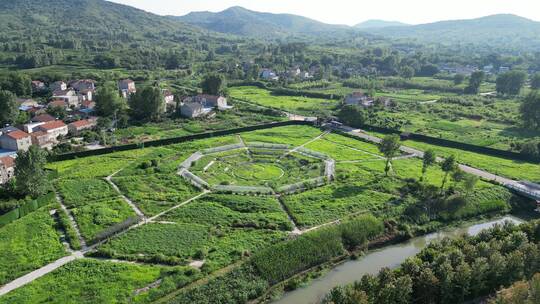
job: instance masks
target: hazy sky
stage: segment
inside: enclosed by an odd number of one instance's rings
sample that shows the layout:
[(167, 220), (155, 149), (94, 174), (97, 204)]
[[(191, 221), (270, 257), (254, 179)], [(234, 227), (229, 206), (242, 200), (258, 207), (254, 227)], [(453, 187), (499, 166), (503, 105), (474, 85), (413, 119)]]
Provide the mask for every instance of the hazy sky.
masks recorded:
[(520, 15), (540, 22), (540, 0), (368, 0), (232, 0), (112, 0), (112, 1), (129, 5), (161, 15), (183, 15), (193, 11), (220, 11), (232, 6), (242, 6), (252, 10), (276, 13), (290, 13), (304, 16), (328, 23), (347, 24), (352, 25), (368, 19), (382, 19), (417, 24), (442, 20), (474, 18), (492, 14), (509, 13)]

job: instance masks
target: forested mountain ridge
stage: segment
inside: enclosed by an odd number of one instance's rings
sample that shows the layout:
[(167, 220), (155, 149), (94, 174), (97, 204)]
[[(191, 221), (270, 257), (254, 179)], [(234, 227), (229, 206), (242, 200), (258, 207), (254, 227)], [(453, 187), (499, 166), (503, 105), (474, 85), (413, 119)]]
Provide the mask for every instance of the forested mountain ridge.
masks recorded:
[[(210, 45), (224, 45), (234, 42), (236, 38), (209, 32), (175, 20), (143, 11), (132, 7), (101, 0), (49, 0), (45, 1), (27, 0), (0, 1), (0, 63), (25, 68), (30, 68), (62, 63), (88, 63), (107, 68), (117, 67), (146, 68), (154, 68), (160, 65), (164, 57), (173, 52), (183, 53), (186, 61)], [(99, 53), (98, 59), (93, 57)]]
[(475, 19), (443, 21), (432, 23), (402, 27), (392, 27), (365, 29), (364, 30), (369, 33), (381, 35), (388, 38), (399, 38), (414, 39), (423, 43), (461, 44), (490, 45), (496, 47), (519, 48), (524, 49), (537, 50), (540, 46), (540, 22), (533, 21), (519, 16), (507, 14), (500, 14)]
[(272, 38), (294, 35), (320, 35), (332, 33), (342, 33), (353, 32), (353, 29), (344, 25), (333, 25), (324, 23), (301, 16), (289, 14), (275, 14), (252, 11), (238, 6), (217, 13), (207, 12), (193, 12), (184, 16), (174, 17), (175, 19), (213, 31), (246, 36)]
[(360, 23), (355, 25), (354, 27), (360, 29), (370, 29), (379, 28), (403, 26), (411, 26), (408, 24), (396, 21), (391, 21), (372, 19)]

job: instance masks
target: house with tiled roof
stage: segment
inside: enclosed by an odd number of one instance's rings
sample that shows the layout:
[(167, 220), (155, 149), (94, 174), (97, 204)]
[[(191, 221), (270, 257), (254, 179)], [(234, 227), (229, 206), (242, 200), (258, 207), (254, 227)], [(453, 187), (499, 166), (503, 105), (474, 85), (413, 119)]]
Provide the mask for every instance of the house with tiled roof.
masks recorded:
[(31, 135), (32, 144), (37, 146), (43, 149), (51, 150), (54, 146), (56, 142), (57, 142), (55, 138), (51, 138), (51, 135), (43, 131), (36, 131), (38, 132), (33, 132)]
[(57, 121), (51, 121), (37, 127), (37, 131), (42, 131), (48, 134), (51, 141), (55, 141), (61, 136), (66, 136), (68, 133), (68, 127), (64, 122), (60, 120), (55, 120)]
[(37, 80), (35, 80), (31, 82), (32, 91), (35, 92), (41, 92), (46, 90), (47, 88), (44, 82)]
[(56, 118), (48, 114), (41, 114), (36, 116), (31, 119), (32, 122), (46, 122), (55, 121), (56, 119)]
[(62, 90), (66, 90), (67, 88), (67, 84), (63, 81), (58, 81), (51, 83), (49, 86), (49, 90), (51, 91)]
[(0, 185), (3, 184), (7, 183), (11, 178), (13, 178), (15, 171), (15, 159), (9, 156), (4, 156), (6, 157), (0, 157)]
[(53, 91), (52, 98), (52, 100), (63, 100), (67, 103), (69, 107), (78, 107), (79, 105), (79, 97), (76, 92), (72, 89), (67, 89), (65, 90), (57, 90)]
[(216, 108), (220, 109), (224, 109), (227, 108), (227, 98), (220, 96), (204, 94), (200, 94), (192, 98), (194, 102), (198, 102), (202, 104), (206, 107)]
[(69, 133), (73, 135), (79, 135), (82, 131), (91, 129), (97, 126), (97, 120), (93, 120), (86, 119), (82, 120), (81, 120), (70, 123), (68, 126)]
[(27, 151), (32, 144), (30, 135), (27, 133), (18, 129), (14, 130), (11, 130), (3, 133), (0, 137), (0, 147), (3, 149), (15, 151)]
[(136, 93), (136, 88), (135, 83), (133, 80), (129, 79), (123, 79), (125, 80), (120, 80), (118, 83), (118, 88), (124, 98), (127, 98), (132, 94)]
[(55, 99), (53, 100), (47, 104), (47, 107), (51, 109), (54, 108), (60, 108), (65, 109), (69, 106), (68, 105), (65, 100), (61, 99)]

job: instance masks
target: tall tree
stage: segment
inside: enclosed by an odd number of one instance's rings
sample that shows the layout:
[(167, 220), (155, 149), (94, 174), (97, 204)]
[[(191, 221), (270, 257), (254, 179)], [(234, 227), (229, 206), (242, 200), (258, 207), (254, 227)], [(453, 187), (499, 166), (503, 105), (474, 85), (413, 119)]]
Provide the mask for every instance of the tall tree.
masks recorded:
[(425, 177), (427, 171), (429, 167), (433, 166), (436, 162), (436, 156), (435, 152), (431, 149), (425, 151), (423, 158), (422, 175), (420, 180), (423, 181)]
[(529, 93), (523, 101), (520, 108), (521, 115), (522, 121), (524, 126), (530, 129), (536, 130), (540, 130), (540, 91), (534, 91)]
[(445, 174), (442, 183), (441, 187), (441, 191), (443, 191), (448, 178), (448, 175), (453, 172), (456, 168), (457, 167), (455, 155), (451, 155), (451, 156), (446, 158), (441, 164), (441, 168), (442, 170)]
[(496, 88), (497, 92), (506, 95), (518, 95), (523, 87), (527, 78), (527, 73), (520, 71), (511, 71), (498, 75), (496, 83)]
[(19, 112), (18, 107), (16, 102), (16, 98), (14, 94), (8, 91), (0, 91), (0, 127), (2, 127), (6, 124), (11, 124), (15, 122), (18, 116)]
[(223, 91), (225, 81), (223, 76), (218, 74), (210, 74), (206, 76), (205, 77), (201, 83), (201, 87), (204, 94), (214, 95), (218, 95), (222, 93)]
[(401, 146), (399, 136), (395, 135), (389, 135), (385, 137), (384, 137), (379, 146), (379, 149), (382, 154), (386, 157), (385, 174), (387, 177), (390, 170), (392, 158), (396, 156), (398, 154), (400, 146)]
[(35, 198), (46, 193), (50, 188), (50, 186), (44, 167), (46, 163), (46, 152), (35, 145), (32, 145), (28, 151), (20, 151), (17, 153), (17, 157), (15, 161), (15, 187), (17, 192), (21, 195), (28, 195)]
[(467, 88), (466, 86), (465, 93), (472, 94), (478, 94), (480, 86), (484, 80), (485, 76), (484, 72), (480, 71), (475, 71), (477, 72), (472, 73), (469, 80), (469, 84)]
[(361, 127), (365, 123), (367, 119), (367, 115), (365, 111), (361, 108), (357, 106), (348, 105), (341, 108), (337, 115), (341, 122), (349, 126), (356, 127)]
[(163, 95), (160, 88), (154, 87), (149, 86), (137, 91), (130, 99), (129, 103), (132, 115), (134, 119), (142, 121), (157, 121), (161, 118), (165, 111), (165, 103)]
[(116, 88), (111, 85), (106, 85), (99, 88), (96, 93), (96, 110), (99, 115), (102, 116), (110, 117), (123, 111), (126, 107), (125, 101), (120, 97)]

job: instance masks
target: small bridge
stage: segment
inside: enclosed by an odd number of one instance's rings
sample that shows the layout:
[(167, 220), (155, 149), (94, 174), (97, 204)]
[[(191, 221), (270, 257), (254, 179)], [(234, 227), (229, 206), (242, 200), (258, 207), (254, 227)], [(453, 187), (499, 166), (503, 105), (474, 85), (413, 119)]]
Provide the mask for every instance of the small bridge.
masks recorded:
[(518, 194), (536, 201), (538, 206), (537, 211), (539, 211), (540, 213), (540, 185), (525, 181), (521, 181), (523, 182), (513, 183), (509, 183), (505, 184), (505, 187), (514, 191)]

